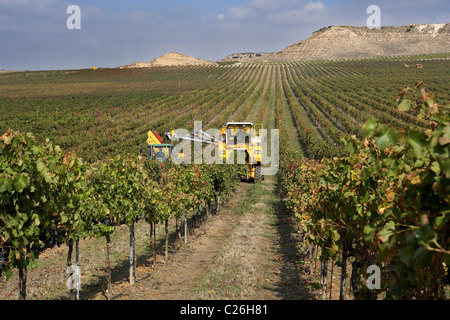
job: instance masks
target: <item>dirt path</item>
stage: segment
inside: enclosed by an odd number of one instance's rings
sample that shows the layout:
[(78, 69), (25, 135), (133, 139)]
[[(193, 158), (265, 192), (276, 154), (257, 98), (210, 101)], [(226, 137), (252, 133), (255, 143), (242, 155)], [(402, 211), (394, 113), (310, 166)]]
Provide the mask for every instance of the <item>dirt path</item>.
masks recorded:
[[(307, 279), (302, 278), (300, 259), (296, 252), (295, 235), (290, 218), (284, 213), (281, 200), (277, 193), (275, 177), (269, 177), (260, 185), (242, 183), (230, 202), (221, 208), (218, 214), (210, 218), (208, 222), (198, 229), (187, 243), (183, 243), (167, 263), (159, 263), (154, 271), (145, 266), (137, 269), (138, 281), (132, 288), (127, 284), (117, 287), (122, 293), (119, 300), (137, 299), (156, 300), (204, 299), (314, 299), (315, 295), (306, 289)], [(140, 275), (148, 273), (146, 278), (140, 280)]]

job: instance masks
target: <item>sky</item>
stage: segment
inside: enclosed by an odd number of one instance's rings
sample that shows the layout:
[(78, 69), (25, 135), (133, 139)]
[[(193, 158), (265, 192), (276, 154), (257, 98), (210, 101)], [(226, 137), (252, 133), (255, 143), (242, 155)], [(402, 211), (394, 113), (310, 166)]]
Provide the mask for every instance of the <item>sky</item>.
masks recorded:
[[(450, 1), (444, 0), (269, 0), (171, 0), (158, 1), (138, 0), (76, 0), (72, 2), (56, 0), (0, 0), (0, 70), (39, 70), (74, 69), (97, 67), (111, 68), (137, 61), (147, 62), (169, 52), (176, 52), (202, 59), (217, 61), (232, 53), (247, 52), (277, 52), (291, 44), (307, 38), (316, 30), (332, 25), (365, 26), (370, 14), (366, 10), (371, 4), (380, 7), (381, 26), (438, 23), (450, 23)], [(66, 12), (70, 5), (76, 5), (80, 9), (79, 16), (74, 16), (74, 11)], [(71, 25), (79, 21), (80, 29), (68, 28), (68, 19)]]

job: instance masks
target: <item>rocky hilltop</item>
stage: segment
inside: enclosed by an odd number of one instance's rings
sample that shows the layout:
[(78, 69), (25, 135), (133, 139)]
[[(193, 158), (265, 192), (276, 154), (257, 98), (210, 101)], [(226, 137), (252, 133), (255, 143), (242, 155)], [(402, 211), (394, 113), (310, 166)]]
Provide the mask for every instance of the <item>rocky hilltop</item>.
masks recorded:
[(175, 52), (170, 52), (149, 62), (135, 62), (129, 65), (120, 66), (119, 69), (130, 68), (145, 68), (154, 67), (177, 66), (217, 66), (217, 63), (192, 57)]
[(228, 62), (232, 61), (243, 62), (255, 60), (255, 58), (260, 60), (265, 58), (264, 57), (270, 54), (270, 53), (263, 52), (265, 53), (250, 53), (246, 52), (248, 53), (234, 53), (229, 55), (220, 61), (223, 62)]
[(240, 54), (230, 55), (221, 61), (253, 62), (260, 61), (290, 61), (294, 60), (360, 58), (391, 56), (416, 55), (427, 54), (450, 53), (450, 23), (433, 24), (398, 26), (388, 26), (372, 30), (366, 27), (340, 26), (330, 26), (316, 31), (308, 38), (293, 44), (278, 52), (251, 56)]

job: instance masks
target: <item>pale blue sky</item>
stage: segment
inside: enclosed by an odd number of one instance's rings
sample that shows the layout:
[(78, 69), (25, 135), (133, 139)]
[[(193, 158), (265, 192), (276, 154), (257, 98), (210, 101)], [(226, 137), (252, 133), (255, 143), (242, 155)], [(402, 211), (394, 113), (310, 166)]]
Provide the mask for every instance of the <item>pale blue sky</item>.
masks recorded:
[[(70, 2), (57, 0), (0, 0), (0, 69), (32, 70), (89, 68), (93, 66), (104, 67), (114, 67), (136, 61), (149, 61), (165, 53), (174, 51), (199, 58), (216, 61), (234, 52), (271, 52), (278, 51), (293, 43), (307, 38), (317, 29), (331, 25), (345, 25), (364, 26), (369, 15), (365, 12), (369, 5), (378, 5), (381, 10), (381, 25), (399, 25), (450, 22), (450, 5), (448, 0), (378, 0), (276, 0), (224, 0), (220, 1), (204, 0), (175, 0), (155, 1), (133, 0), (74, 0)], [(81, 30), (68, 30), (65, 24), (70, 15), (65, 12), (70, 4), (78, 5), (81, 10)]]

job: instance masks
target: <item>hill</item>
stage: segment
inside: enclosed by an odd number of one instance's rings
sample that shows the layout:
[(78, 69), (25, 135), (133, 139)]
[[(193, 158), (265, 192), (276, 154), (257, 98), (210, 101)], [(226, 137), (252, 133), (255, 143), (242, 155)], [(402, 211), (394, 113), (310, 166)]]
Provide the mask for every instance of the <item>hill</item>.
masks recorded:
[(366, 27), (342, 26), (330, 26), (314, 32), (309, 38), (295, 43), (278, 52), (258, 55), (236, 54), (230, 55), (221, 61), (253, 62), (258, 61), (282, 61), (324, 59), (342, 59), (416, 55), (429, 54), (450, 53), (450, 24), (432, 24), (400, 26), (388, 26), (372, 30)]
[(221, 62), (230, 62), (232, 61), (243, 62), (256, 60), (263, 61), (266, 56), (271, 54), (269, 53), (255, 53), (251, 52), (253, 53), (234, 53), (229, 55), (220, 61)]
[(154, 67), (175, 66), (214, 66), (218, 65), (215, 62), (199, 59), (185, 55), (175, 52), (170, 52), (149, 62), (135, 62), (129, 65), (120, 66), (119, 69), (130, 68), (143, 68)]

